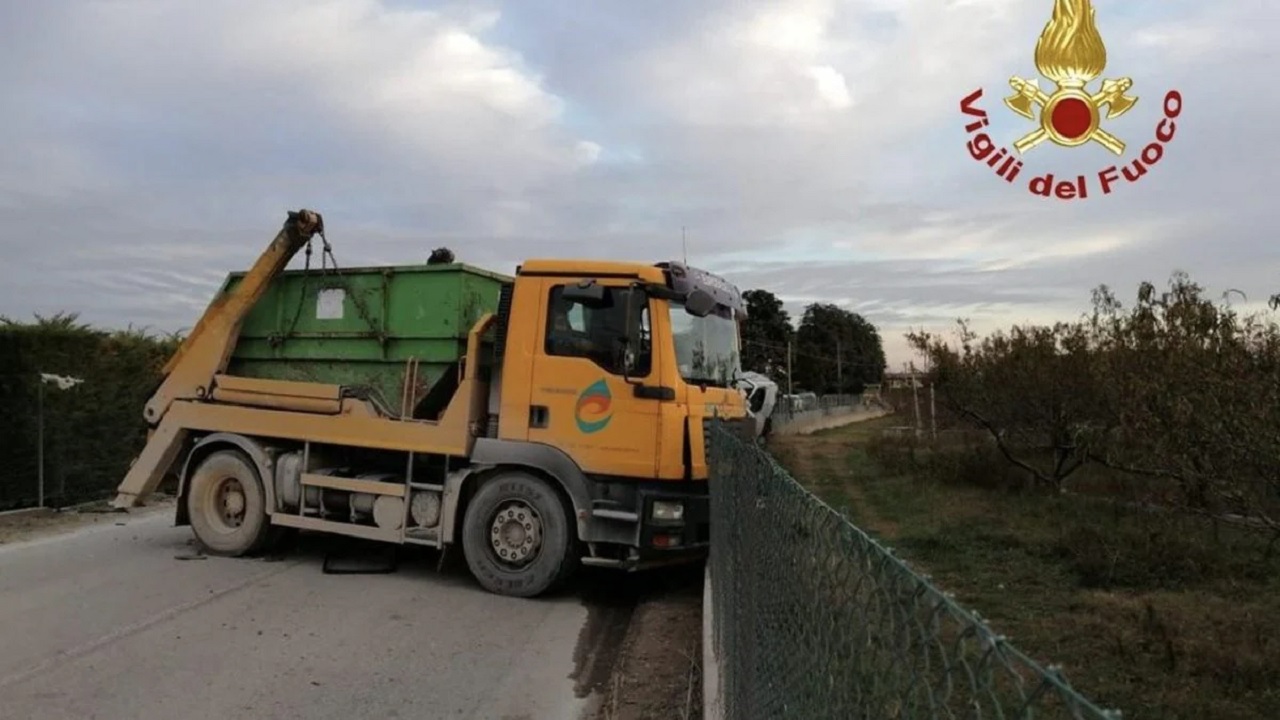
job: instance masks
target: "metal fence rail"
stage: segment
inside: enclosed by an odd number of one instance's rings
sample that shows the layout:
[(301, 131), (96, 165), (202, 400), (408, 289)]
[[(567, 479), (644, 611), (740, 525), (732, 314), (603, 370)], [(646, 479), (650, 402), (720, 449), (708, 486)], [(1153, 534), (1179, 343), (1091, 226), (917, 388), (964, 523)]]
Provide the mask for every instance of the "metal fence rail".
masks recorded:
[(858, 407), (864, 404), (863, 395), (820, 395), (806, 394), (790, 396), (783, 394), (778, 396), (776, 405), (773, 411), (774, 416), (791, 416), (815, 412), (836, 410), (842, 408)]
[(853, 415), (858, 412), (870, 410), (880, 407), (873, 399), (869, 399), (861, 395), (827, 395), (806, 397), (781, 395), (770, 416), (770, 432), (777, 433), (788, 432), (822, 422), (827, 418)]
[(915, 718), (1034, 718), (1119, 719), (1119, 712), (1102, 710), (1074, 690), (1057, 670), (1040, 666), (987, 627), (977, 615), (966, 610), (833, 509), (805, 490), (761, 448), (742, 442), (716, 424), (710, 443), (713, 539), (710, 562), (714, 655), (719, 658), (724, 717), (736, 720), (787, 718), (826, 718), (879, 720)]

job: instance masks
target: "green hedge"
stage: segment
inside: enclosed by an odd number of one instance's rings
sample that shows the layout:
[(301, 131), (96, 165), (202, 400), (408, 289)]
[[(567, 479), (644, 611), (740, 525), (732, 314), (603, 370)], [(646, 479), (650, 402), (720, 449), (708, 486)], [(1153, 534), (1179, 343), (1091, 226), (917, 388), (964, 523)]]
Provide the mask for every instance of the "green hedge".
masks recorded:
[(0, 510), (36, 505), (39, 470), (39, 397), (41, 372), (78, 378), (84, 382), (67, 390), (47, 381), (43, 386), (45, 504), (56, 507), (110, 496), (144, 443), (146, 431), (142, 418), (143, 404), (159, 381), (161, 366), (177, 346), (177, 338), (158, 338), (139, 331), (104, 331), (78, 323), (74, 315), (61, 315), (24, 324), (0, 318), (0, 444), (7, 450), (0, 474)]

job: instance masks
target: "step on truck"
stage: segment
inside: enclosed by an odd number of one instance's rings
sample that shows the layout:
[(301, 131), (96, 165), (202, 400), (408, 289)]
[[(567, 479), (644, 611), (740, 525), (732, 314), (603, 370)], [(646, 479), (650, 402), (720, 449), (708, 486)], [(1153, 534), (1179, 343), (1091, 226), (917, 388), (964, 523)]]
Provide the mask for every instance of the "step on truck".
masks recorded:
[[(630, 570), (704, 557), (709, 543), (706, 443), (713, 416), (747, 437), (752, 433), (742, 393), (735, 388), (744, 305), (737, 289), (718, 277), (674, 261), (654, 264), (568, 260), (527, 260), (511, 278), (458, 263), (338, 269), (318, 212), (291, 212), (279, 233), (248, 272), (232, 273), (162, 372), (162, 379), (143, 409), (149, 439), (118, 488), (116, 507), (136, 507), (167, 478), (178, 481), (177, 525), (188, 525), (207, 553), (231, 556), (259, 553), (291, 529), (447, 549), (459, 545), (478, 584), (495, 593), (529, 598), (552, 590), (581, 564)], [(306, 268), (286, 272), (289, 261), (305, 248)], [(321, 268), (312, 268), (313, 237), (321, 243)]]

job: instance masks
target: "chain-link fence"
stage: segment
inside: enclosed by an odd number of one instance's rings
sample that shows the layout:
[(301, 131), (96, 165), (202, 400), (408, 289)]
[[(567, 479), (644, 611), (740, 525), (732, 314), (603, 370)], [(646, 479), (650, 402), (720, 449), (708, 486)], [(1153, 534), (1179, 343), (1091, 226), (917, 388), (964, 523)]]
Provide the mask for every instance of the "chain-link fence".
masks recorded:
[(1037, 665), (896, 556), (804, 489), (761, 448), (741, 442), (717, 423), (710, 442), (713, 535), (710, 564), (714, 653), (720, 662), (720, 705), (730, 719), (782, 718), (883, 720), (913, 718), (1035, 718), (1114, 719), (1120, 714), (1102, 710), (1074, 691), (1058, 671)]

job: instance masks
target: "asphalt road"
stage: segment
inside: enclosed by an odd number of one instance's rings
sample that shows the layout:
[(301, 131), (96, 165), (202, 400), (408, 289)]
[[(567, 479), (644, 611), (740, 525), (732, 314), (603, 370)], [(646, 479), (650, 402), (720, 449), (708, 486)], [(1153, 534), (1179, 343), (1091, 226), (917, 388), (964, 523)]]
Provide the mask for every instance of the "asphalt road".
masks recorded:
[(143, 720), (254, 718), (360, 719), (381, 718), (573, 719), (589, 712), (599, 696), (589, 686), (607, 675), (611, 640), (619, 636), (619, 614), (588, 607), (576, 594), (536, 601), (505, 598), (481, 591), (461, 569), (437, 573), (432, 552), (404, 559), (394, 575), (334, 575), (321, 572), (326, 542), (305, 539), (283, 559), (176, 559), (192, 554), (189, 528), (172, 528), (170, 511), (120, 517), (120, 521), (0, 548), (0, 718)]

